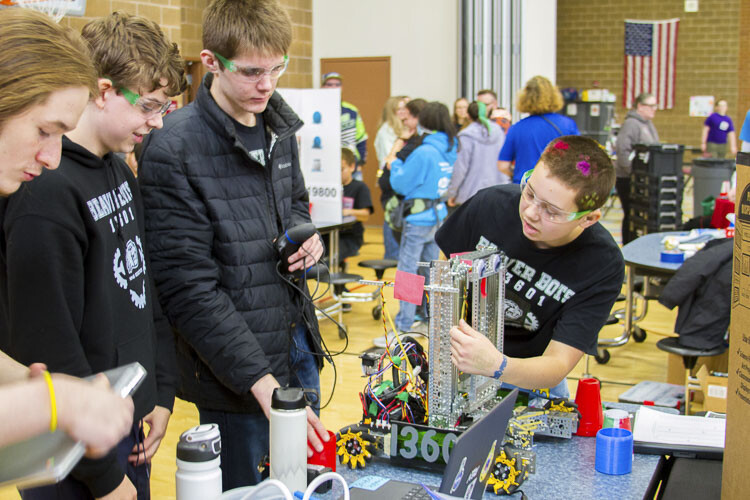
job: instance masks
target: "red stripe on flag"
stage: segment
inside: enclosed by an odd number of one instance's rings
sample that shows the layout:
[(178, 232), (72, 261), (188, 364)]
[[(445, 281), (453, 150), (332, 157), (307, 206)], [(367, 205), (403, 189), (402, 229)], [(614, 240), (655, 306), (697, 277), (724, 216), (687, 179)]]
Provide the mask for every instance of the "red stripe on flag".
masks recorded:
[(667, 53), (666, 68), (664, 68), (667, 78), (664, 91), (664, 99), (666, 103), (665, 109), (672, 109), (672, 97), (670, 89), (672, 86), (672, 79), (673, 75), (670, 66), (670, 62), (672, 59), (672, 54), (674, 51), (672, 48), (672, 34), (668, 23), (664, 25), (664, 30), (666, 31), (667, 39)]

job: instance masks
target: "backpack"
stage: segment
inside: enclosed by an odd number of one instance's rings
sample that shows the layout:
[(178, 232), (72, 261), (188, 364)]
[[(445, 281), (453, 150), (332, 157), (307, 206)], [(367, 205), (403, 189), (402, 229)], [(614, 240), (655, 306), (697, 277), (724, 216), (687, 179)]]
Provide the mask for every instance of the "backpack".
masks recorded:
[[(436, 206), (443, 200), (439, 199), (428, 199), (418, 198), (406, 200), (401, 195), (394, 195), (386, 202), (384, 218), (393, 231), (398, 232), (402, 232), (405, 219), (408, 215), (419, 213), (431, 209), (436, 209)], [(436, 219), (439, 219), (436, 211)]]

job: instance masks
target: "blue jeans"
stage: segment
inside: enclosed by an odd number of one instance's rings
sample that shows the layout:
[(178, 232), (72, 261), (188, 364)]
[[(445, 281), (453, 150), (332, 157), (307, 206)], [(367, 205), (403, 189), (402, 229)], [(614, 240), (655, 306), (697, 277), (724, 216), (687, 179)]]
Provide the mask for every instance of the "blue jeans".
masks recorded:
[[(250, 414), (215, 411), (199, 407), (200, 424), (217, 423), (222, 437), (221, 462), (223, 491), (235, 488), (257, 484), (268, 474), (268, 468), (262, 475), (257, 466), (269, 455), (269, 423), (263, 412)], [(315, 357), (309, 340), (306, 328), (298, 324), (293, 333), (293, 345), (290, 354), (290, 364), (293, 371), (289, 386), (320, 390), (319, 374)], [(319, 398), (313, 406), (318, 416), (320, 403)]]
[[(439, 258), (439, 248), (434, 239), (438, 225), (426, 226), (417, 226), (405, 221), (400, 246), (398, 264), (398, 270), (416, 274), (418, 270), (417, 262), (422, 261), (428, 262)], [(408, 332), (413, 322), (417, 306), (408, 302), (400, 301), (400, 309), (395, 320), (395, 326), (401, 332)], [(428, 276), (424, 283), (429, 281)]]
[(384, 255), (384, 259), (398, 260), (399, 252), (399, 241), (397, 240), (393, 231), (386, 221), (383, 225), (383, 241), (385, 249)]
[[(137, 491), (137, 500), (150, 500), (150, 465), (141, 462), (136, 466), (128, 462), (128, 458), (136, 444), (142, 444), (144, 438), (143, 431), (139, 426), (140, 422), (134, 422), (130, 434), (123, 439), (114, 450), (117, 457), (117, 461)], [(56, 484), (18, 491), (23, 500), (67, 500), (94, 499), (93, 495), (84, 483), (74, 478), (72, 474)]]

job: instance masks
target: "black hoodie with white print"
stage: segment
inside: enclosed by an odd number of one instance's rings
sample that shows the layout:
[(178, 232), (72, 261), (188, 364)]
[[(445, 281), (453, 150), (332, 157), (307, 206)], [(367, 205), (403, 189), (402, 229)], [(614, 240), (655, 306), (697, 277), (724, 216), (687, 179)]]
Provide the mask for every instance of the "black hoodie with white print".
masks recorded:
[[(101, 158), (64, 137), (60, 168), (48, 172), (24, 186), (3, 204), (1, 250), (3, 261), (0, 271), (0, 298), (4, 311), (2, 341), (9, 354), (22, 363), (44, 362), (50, 371), (82, 377), (137, 361), (147, 369), (148, 377), (134, 395), (136, 422), (152, 411), (156, 405), (172, 410), (176, 381), (174, 337), (156, 300), (146, 252), (142, 203), (135, 178), (125, 163), (112, 152)], [(124, 471), (113, 452), (99, 460), (84, 459), (71, 475), (84, 483), (96, 498), (111, 491), (122, 481)]]

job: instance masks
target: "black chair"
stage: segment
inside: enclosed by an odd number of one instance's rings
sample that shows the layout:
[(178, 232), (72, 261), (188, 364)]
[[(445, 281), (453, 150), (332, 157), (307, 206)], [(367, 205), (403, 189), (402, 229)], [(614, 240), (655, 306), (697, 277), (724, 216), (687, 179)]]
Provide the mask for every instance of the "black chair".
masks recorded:
[(678, 337), (668, 337), (660, 340), (656, 343), (657, 348), (666, 352), (681, 356), (686, 371), (685, 380), (685, 415), (689, 415), (690, 395), (691, 390), (700, 388), (697, 384), (697, 380), (691, 376), (691, 372), (695, 368), (698, 357), (705, 357), (716, 356), (724, 353), (727, 349), (726, 343), (710, 349), (701, 349), (686, 347), (679, 344)]
[[(597, 353), (594, 357), (598, 364), (605, 364), (609, 361), (610, 353), (606, 349), (602, 349), (597, 347)], [(585, 353), (585, 364), (584, 373), (580, 376), (583, 378), (596, 378), (590, 373), (589, 368), (589, 363), (591, 356)], [(617, 324), (619, 321), (619, 319), (611, 313), (606, 321), (604, 326)]]
[[(378, 281), (382, 281), (384, 274), (387, 269), (396, 268), (398, 264), (398, 261), (390, 259), (373, 259), (361, 261), (358, 265), (361, 267), (375, 270), (376, 280)], [(378, 292), (377, 299), (378, 304), (372, 309), (372, 315), (375, 320), (380, 319), (382, 312), (382, 301), (379, 293)]]

